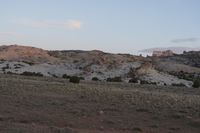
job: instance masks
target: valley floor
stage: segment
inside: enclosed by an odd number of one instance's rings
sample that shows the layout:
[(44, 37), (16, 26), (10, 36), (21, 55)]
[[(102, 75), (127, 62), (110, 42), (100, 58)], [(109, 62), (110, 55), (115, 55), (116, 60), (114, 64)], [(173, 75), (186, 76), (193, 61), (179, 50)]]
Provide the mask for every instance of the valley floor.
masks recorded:
[(49, 78), (27, 77), (11, 75), (0, 75), (0, 133), (200, 133), (200, 89), (185, 88), (165, 87), (119, 83), (89, 82), (83, 82), (79, 84), (73, 84), (63, 79)]

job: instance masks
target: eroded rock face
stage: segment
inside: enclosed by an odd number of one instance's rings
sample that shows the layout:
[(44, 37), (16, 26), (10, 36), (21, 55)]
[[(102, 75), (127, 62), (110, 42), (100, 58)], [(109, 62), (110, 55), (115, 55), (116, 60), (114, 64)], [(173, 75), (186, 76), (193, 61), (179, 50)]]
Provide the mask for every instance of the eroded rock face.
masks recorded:
[(172, 56), (174, 55), (173, 51), (169, 50), (165, 50), (167, 51), (154, 51), (152, 56), (155, 57), (159, 57)]
[(118, 76), (126, 78), (130, 68), (136, 68), (140, 66), (140, 64), (146, 59), (143, 57), (135, 56), (127, 54), (117, 54), (105, 53), (101, 51), (96, 50), (90, 51), (72, 50), (64, 51), (48, 51), (41, 49), (32, 47), (13, 45), (9, 46), (0, 46), (0, 58), (2, 61), (0, 64), (0, 70), (3, 73), (9, 73), (7, 72), (13, 73), (20, 74), (24, 72), (38, 72), (46, 76), (53, 76), (62, 77), (63, 73), (72, 76), (79, 76), (83, 77), (88, 80), (94, 78), (92, 77), (97, 77), (102, 80), (105, 80), (110, 77), (114, 77)]
[(140, 66), (133, 68), (130, 69), (129, 74), (130, 77), (140, 77), (140, 76), (148, 74), (153, 68), (154, 70), (154, 68), (151, 62), (142, 62), (140, 65)]
[[(25, 72), (39, 73), (44, 76), (57, 77), (61, 77), (65, 74), (69, 76), (75, 76), (84, 77), (85, 80), (92, 80), (93, 77), (96, 77), (100, 80), (106, 80), (109, 78), (119, 77), (125, 82), (129, 81), (131, 78), (135, 78), (145, 81), (153, 83), (157, 83), (159, 82), (165, 84), (170, 85), (174, 83), (186, 83), (186, 81), (180, 80), (173, 76), (168, 76), (171, 74), (166, 72), (160, 73), (162, 71), (156, 68), (158, 68), (157, 64), (161, 64), (161, 59), (166, 58), (167, 60), (174, 57), (180, 58), (179, 55), (167, 57), (173, 53), (169, 51), (157, 53), (158, 56), (168, 56), (166, 57), (155, 58), (158, 63), (154, 63), (154, 58), (150, 57), (147, 58), (128, 54), (117, 54), (105, 53), (101, 51), (96, 50), (90, 51), (70, 50), (66, 51), (48, 51), (41, 49), (32, 47), (12, 45), (10, 46), (0, 46), (0, 73), (7, 73), (22, 74)], [(165, 67), (169, 68), (166, 63)], [(187, 82), (187, 86), (191, 85)], [(172, 63), (167, 64), (172, 66)], [(193, 71), (197, 72), (196, 69)]]

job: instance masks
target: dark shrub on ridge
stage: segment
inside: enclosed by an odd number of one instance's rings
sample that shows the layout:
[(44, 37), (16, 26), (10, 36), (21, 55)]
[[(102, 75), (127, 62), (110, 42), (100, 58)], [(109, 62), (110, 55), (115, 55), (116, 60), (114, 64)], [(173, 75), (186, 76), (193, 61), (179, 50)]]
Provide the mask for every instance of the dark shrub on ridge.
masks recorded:
[(80, 82), (80, 78), (76, 76), (72, 76), (71, 78), (70, 76), (69, 82), (74, 83), (79, 83)]
[(122, 81), (121, 77), (116, 77), (112, 78), (107, 78), (107, 82), (122, 82)]

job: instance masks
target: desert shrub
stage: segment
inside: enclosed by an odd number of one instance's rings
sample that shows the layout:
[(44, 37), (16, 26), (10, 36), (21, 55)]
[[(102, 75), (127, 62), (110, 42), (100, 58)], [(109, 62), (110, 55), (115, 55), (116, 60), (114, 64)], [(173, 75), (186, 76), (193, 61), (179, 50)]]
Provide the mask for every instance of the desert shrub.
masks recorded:
[(26, 71), (24, 72), (20, 75), (29, 76), (35, 76), (42, 77), (43, 75), (44, 74), (33, 72), (28, 72)]
[(100, 80), (96, 77), (94, 77), (93, 76), (92, 81), (98, 81)]
[(150, 84), (154, 85), (158, 85), (157, 84), (156, 82), (150, 82)]
[(107, 82), (122, 82), (122, 81), (121, 77), (116, 77), (112, 78), (107, 78)]
[(69, 81), (73, 83), (79, 83), (80, 82), (80, 78), (76, 76), (71, 76), (73, 77), (70, 77)]
[(111, 78), (107, 78), (106, 80), (107, 82), (111, 82), (113, 80)]
[(18, 69), (22, 67), (17, 66), (16, 65), (14, 69)]
[(8, 74), (12, 75), (15, 74), (15, 73), (8, 71), (10, 72), (5, 73)]
[(54, 74), (51, 75), (55, 78), (58, 78), (58, 76)]
[(138, 79), (137, 78), (133, 78), (129, 80), (129, 83), (138, 83)]
[(140, 84), (148, 84), (150, 83), (144, 80), (142, 80), (141, 79)]
[(31, 65), (34, 65), (34, 63), (29, 61), (22, 61), (23, 63)]
[(64, 75), (62, 77), (66, 79), (70, 79), (70, 76), (66, 74), (62, 74)]
[(173, 83), (172, 86), (181, 87), (185, 87), (185, 84), (181, 83)]
[(145, 84), (156, 85), (158, 83), (149, 81), (142, 80), (141, 79), (140, 84)]
[(200, 86), (200, 79), (196, 79), (195, 81), (194, 79), (193, 86), (195, 88), (199, 88)]
[(83, 77), (79, 77), (80, 80), (85, 80), (85, 78)]
[(78, 63), (79, 61), (78, 60), (74, 60), (73, 63)]

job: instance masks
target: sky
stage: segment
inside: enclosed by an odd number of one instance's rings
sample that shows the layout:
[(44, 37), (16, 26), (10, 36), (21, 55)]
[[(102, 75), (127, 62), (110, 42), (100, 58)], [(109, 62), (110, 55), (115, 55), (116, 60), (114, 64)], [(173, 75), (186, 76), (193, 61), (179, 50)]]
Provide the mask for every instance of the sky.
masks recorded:
[(0, 44), (15, 44), (32, 46), (50, 50), (64, 50), (74, 49), (85, 50), (102, 50), (107, 52), (120, 53), (132, 53), (132, 51), (156, 47), (176, 47), (180, 46), (185, 47), (200, 47), (200, 0), (0, 0)]

